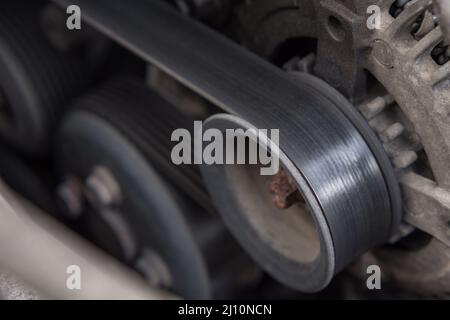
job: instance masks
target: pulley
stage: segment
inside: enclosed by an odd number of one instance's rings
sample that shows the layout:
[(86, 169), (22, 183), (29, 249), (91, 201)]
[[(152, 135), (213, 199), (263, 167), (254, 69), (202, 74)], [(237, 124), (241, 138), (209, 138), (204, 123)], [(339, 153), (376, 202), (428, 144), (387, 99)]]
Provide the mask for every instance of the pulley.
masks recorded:
[[(150, 284), (171, 289), (182, 297), (200, 299), (225, 296), (246, 278), (238, 276), (254, 266), (233, 240), (219, 219), (200, 206), (204, 196), (199, 174), (193, 167), (178, 168), (170, 163), (171, 135), (172, 129), (184, 126), (186, 116), (138, 81), (130, 78), (117, 78), (107, 82), (95, 91), (77, 101), (62, 125), (59, 136), (58, 158), (62, 176), (67, 178), (59, 189), (63, 200), (67, 198), (68, 209), (74, 209), (73, 215), (92, 240), (112, 254), (142, 273)], [(78, 205), (73, 205), (72, 197), (78, 201)]]
[(44, 7), (45, 2), (41, 1), (5, 0), (0, 5), (0, 137), (15, 148), (28, 154), (40, 154), (48, 145), (49, 135), (54, 126), (62, 107), (77, 93), (81, 90), (86, 80), (90, 77), (90, 73), (84, 65), (82, 60), (70, 54), (64, 54), (52, 46), (45, 35), (40, 18), (40, 13)]

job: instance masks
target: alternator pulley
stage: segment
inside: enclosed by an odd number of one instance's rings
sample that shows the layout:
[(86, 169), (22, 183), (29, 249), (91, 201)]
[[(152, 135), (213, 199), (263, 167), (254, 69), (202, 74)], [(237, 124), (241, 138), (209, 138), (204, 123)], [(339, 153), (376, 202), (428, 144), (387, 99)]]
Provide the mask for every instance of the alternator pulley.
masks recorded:
[[(399, 215), (394, 214), (392, 200), (398, 201), (390, 191), (381, 167), (368, 143), (377, 144), (376, 138), (371, 140), (368, 128), (364, 129), (364, 122), (349, 104), (335, 91), (319, 80), (307, 75), (301, 75), (295, 80), (302, 84), (302, 94), (296, 97), (298, 109), (288, 110), (280, 106), (271, 113), (248, 109), (244, 112), (245, 118), (233, 115), (215, 115), (205, 122), (205, 129), (214, 128), (224, 132), (228, 129), (279, 129), (280, 138), (279, 149), (271, 154), (279, 154), (281, 167), (294, 181), (301, 194), (301, 199), (286, 209), (278, 209), (272, 201), (268, 186), (273, 178), (261, 175), (257, 165), (203, 165), (202, 170), (205, 181), (218, 209), (233, 234), (262, 267), (282, 282), (299, 290), (308, 292), (320, 290), (328, 284), (332, 277), (360, 254), (386, 241), (398, 225)], [(365, 140), (357, 127), (367, 134)], [(389, 162), (383, 164), (388, 168)]]

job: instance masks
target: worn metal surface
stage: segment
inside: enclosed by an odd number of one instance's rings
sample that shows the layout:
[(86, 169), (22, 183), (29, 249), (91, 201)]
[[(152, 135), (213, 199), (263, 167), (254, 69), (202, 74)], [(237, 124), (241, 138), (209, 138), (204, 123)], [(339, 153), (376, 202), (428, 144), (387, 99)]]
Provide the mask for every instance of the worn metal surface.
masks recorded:
[[(430, 234), (437, 239), (417, 250), (397, 250), (394, 256), (390, 250), (383, 250), (373, 253), (375, 257), (399, 284), (414, 290), (443, 295), (448, 294), (448, 282), (450, 278), (450, 261), (449, 254), (450, 235), (448, 227), (450, 191), (450, 121), (448, 120), (450, 95), (450, 67), (448, 63), (441, 65), (435, 62), (432, 56), (433, 49), (444, 40), (441, 28), (437, 26), (417, 39), (411, 33), (411, 26), (420, 15), (431, 9), (431, 1), (418, 0), (405, 7), (400, 15), (394, 19), (389, 13), (390, 1), (384, 1), (380, 3), (382, 10), (382, 28), (373, 33), (371, 42), (367, 46), (373, 49), (363, 64), (388, 90), (405, 116), (413, 126), (414, 132), (419, 138), (426, 155), (426, 160), (433, 174), (421, 177), (422, 172), (408, 173), (401, 178), (405, 208), (405, 221)], [(396, 148), (388, 149), (395, 156), (405, 156), (420, 149), (403, 144)], [(407, 168), (406, 172), (416, 170), (414, 166)]]
[[(372, 73), (389, 91), (407, 118), (412, 123), (426, 154), (432, 173), (432, 177), (420, 177), (412, 175), (402, 178), (401, 183), (404, 190), (404, 197), (407, 207), (405, 219), (419, 228), (431, 234), (445, 243), (450, 244), (450, 236), (445, 218), (448, 214), (446, 207), (450, 197), (449, 191), (450, 185), (450, 124), (448, 120), (450, 95), (450, 64), (439, 65), (433, 59), (430, 52), (444, 39), (440, 27), (435, 28), (418, 40), (411, 37), (409, 26), (416, 20), (417, 16), (430, 9), (430, 1), (414, 1), (395, 19), (388, 14), (389, 0), (383, 3), (383, 27), (373, 35), (371, 45), (377, 46), (382, 43), (384, 50), (373, 50), (372, 54), (368, 56), (366, 66)], [(380, 63), (389, 55), (392, 61), (390, 65)]]
[(401, 179), (401, 183), (403, 187), (403, 192), (405, 200), (405, 221), (432, 235), (446, 245), (450, 247), (449, 231), (450, 211), (450, 192), (439, 187), (434, 181), (430, 180), (411, 172), (405, 175)]
[(2, 270), (0, 273), (0, 300), (40, 300), (45, 298), (43, 295), (33, 288), (26, 284), (11, 273)]
[(435, 3), (438, 10), (439, 18), (439, 22), (440, 26), (443, 31), (446, 38), (447, 43), (450, 43), (450, 4), (449, 0), (434, 0)]

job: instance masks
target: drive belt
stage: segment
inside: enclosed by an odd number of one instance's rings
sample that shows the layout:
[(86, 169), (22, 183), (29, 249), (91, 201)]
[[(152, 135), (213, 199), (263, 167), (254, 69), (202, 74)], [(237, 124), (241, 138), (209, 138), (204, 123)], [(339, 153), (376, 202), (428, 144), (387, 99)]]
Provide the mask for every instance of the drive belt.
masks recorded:
[[(283, 165), (298, 171), (294, 176), (312, 212), (321, 234), (321, 253), (316, 261), (306, 264), (287, 260), (285, 270), (274, 262), (279, 257), (277, 251), (270, 255), (260, 253), (268, 246), (257, 239), (241, 239), (239, 226), (233, 226), (227, 218), (228, 194), (218, 190), (217, 181), (211, 181), (215, 173), (206, 168), (203, 173), (217, 208), (221, 212), (232, 231), (254, 257), (270, 272), (275, 274), (282, 281), (305, 291), (315, 291), (323, 288), (334, 274), (346, 266), (351, 260), (369, 249), (386, 241), (398, 226), (401, 216), (401, 197), (396, 177), (382, 146), (367, 124), (348, 101), (324, 82), (308, 75), (290, 76), (229, 40), (188, 17), (183, 16), (161, 1), (151, 0), (124, 1), (120, 0), (54, 0), (63, 5), (77, 4), (81, 9), (83, 19), (114, 40), (147, 61), (161, 69), (235, 118), (216, 119), (217, 126), (225, 125), (250, 126), (267, 129), (279, 129)], [(261, 261), (261, 255), (268, 261)]]

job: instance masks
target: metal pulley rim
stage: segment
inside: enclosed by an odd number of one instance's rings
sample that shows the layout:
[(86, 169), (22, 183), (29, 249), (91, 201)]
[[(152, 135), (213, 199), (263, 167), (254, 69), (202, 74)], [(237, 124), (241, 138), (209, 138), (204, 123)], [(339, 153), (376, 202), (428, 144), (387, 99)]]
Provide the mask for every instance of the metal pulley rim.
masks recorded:
[[(266, 245), (262, 238), (251, 224), (240, 211), (243, 210), (238, 198), (238, 190), (232, 190), (233, 186), (223, 165), (210, 165), (201, 167), (207, 185), (216, 204), (221, 210), (223, 219), (234, 235), (253, 258), (258, 261), (262, 268), (286, 285), (300, 289), (305, 292), (314, 292), (324, 288), (331, 280), (335, 272), (335, 251), (331, 232), (318, 200), (310, 188), (307, 181), (295, 165), (282, 150), (278, 149), (276, 153), (279, 155), (280, 163), (289, 173), (296, 182), (313, 215), (316, 224), (320, 230), (319, 234), (320, 240), (320, 251), (318, 259), (306, 266), (293, 263), (278, 253), (270, 245)], [(228, 129), (257, 129), (254, 125), (236, 116), (227, 114), (219, 114), (211, 117), (204, 123), (204, 129), (217, 129), (224, 133)], [(301, 285), (297, 284), (299, 276), (301, 277)]]

